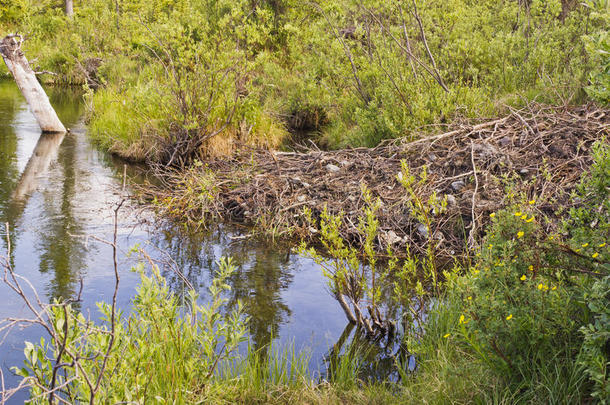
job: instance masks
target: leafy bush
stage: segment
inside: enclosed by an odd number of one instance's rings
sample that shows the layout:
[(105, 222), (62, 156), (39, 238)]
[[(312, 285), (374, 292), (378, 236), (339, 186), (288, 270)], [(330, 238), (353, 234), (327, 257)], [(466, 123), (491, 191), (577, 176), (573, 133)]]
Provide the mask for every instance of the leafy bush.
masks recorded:
[(37, 344), (25, 342), (25, 366), (15, 371), (33, 385), (30, 394), (33, 403), (47, 403), (51, 391), (70, 403), (90, 402), (95, 399), (95, 403), (114, 403), (122, 401), (148, 402), (162, 400), (170, 400), (177, 403), (189, 402), (204, 390), (219, 366), (225, 367), (235, 359), (238, 344), (244, 340), (246, 329), (240, 306), (225, 316), (221, 315), (226, 299), (221, 296), (229, 287), (225, 282), (235, 269), (230, 260), (221, 260), (218, 276), (210, 287), (211, 301), (206, 305), (200, 305), (194, 292), (189, 293), (185, 307), (181, 306), (178, 297), (170, 293), (165, 281), (154, 267), (152, 276), (148, 277), (142, 273), (141, 284), (133, 301), (133, 312), (128, 316), (118, 313), (114, 317), (111, 305), (103, 303), (97, 304), (102, 316), (98, 323), (94, 323), (69, 305), (57, 303), (50, 307), (48, 324), (54, 337), (49, 342), (43, 339)]
[(462, 279), (458, 289), (464, 302), (463, 311), (458, 323), (463, 337), (482, 360), (495, 370), (516, 392), (520, 389), (542, 398), (542, 382), (549, 372), (567, 374), (563, 393), (577, 400), (581, 394), (581, 372), (571, 366), (579, 355), (582, 339), (579, 329), (587, 320), (587, 314), (580, 305), (581, 287), (573, 285), (577, 281), (571, 273), (564, 268), (558, 256), (563, 255), (559, 247), (544, 237), (529, 208), (512, 208), (495, 213), (494, 223), (485, 239), (480, 259), (470, 274)]
[[(610, 104), (610, 37), (607, 30), (593, 33), (585, 38), (587, 50), (592, 59), (597, 62), (597, 66), (590, 74), (590, 85), (584, 89), (592, 98), (606, 105)], [(587, 0), (583, 4), (592, 10), (590, 15), (593, 20), (596, 20), (603, 25), (608, 26), (610, 23), (610, 2), (607, 0)]]
[(608, 341), (610, 326), (608, 319), (608, 276), (610, 272), (608, 241), (610, 237), (610, 208), (608, 204), (609, 182), (610, 146), (600, 142), (594, 146), (594, 163), (583, 179), (573, 199), (579, 207), (571, 209), (563, 225), (563, 234), (569, 238), (564, 242), (561, 235), (546, 235), (541, 226), (545, 219), (534, 217), (535, 201), (494, 213), (493, 224), (488, 231), (477, 265), (465, 276), (458, 280), (455, 289), (463, 301), (463, 311), (457, 326), (464, 342), (510, 386), (513, 392), (520, 391), (521, 398), (542, 398), (550, 392), (559, 400), (579, 401), (589, 393), (604, 403), (608, 394)]
[[(94, 79), (103, 85), (90, 102), (92, 133), (104, 146), (127, 157), (175, 162), (176, 156), (229, 152), (236, 141), (267, 147), (277, 147), (288, 138), (287, 129), (314, 131), (318, 141), (329, 148), (376, 144), (383, 140), (412, 134), (419, 126), (447, 123), (456, 118), (498, 115), (504, 103), (519, 105), (531, 99), (559, 103), (580, 95), (587, 83), (590, 96), (603, 101), (607, 90), (606, 2), (592, 0), (583, 5), (559, 1), (503, 2), (462, 0), (394, 3), (376, 0), (338, 0), (320, 3), (294, 1), (179, 1), (95, 0), (77, 3), (73, 19), (64, 18), (60, 2), (22, 0), (1, 7), (0, 27), (7, 31), (21, 31), (30, 37), (25, 52), (43, 68), (60, 74), (44, 80), (81, 85)], [(91, 68), (87, 61), (101, 59), (100, 68)]]
[(606, 403), (610, 397), (610, 306), (610, 275), (594, 283), (589, 292), (585, 293), (584, 298), (593, 317), (592, 323), (582, 327), (580, 331), (584, 334), (583, 355), (581, 360), (586, 369), (587, 376), (594, 383), (594, 387), (592, 391), (592, 397), (597, 399), (601, 403)]

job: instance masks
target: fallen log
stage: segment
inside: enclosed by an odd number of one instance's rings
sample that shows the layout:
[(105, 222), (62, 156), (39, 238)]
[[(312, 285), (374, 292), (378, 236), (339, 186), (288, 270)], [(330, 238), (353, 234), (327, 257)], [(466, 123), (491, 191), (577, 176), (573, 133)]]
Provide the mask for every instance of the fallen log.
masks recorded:
[(55, 111), (51, 105), (49, 99), (41, 85), (37, 80), (35, 72), (30, 66), (21, 48), (23, 41), (23, 36), (16, 34), (12, 34), (7, 36), (0, 41), (0, 53), (4, 60), (7, 67), (26, 100), (40, 127), (43, 132), (66, 132), (66, 129), (59, 119)]

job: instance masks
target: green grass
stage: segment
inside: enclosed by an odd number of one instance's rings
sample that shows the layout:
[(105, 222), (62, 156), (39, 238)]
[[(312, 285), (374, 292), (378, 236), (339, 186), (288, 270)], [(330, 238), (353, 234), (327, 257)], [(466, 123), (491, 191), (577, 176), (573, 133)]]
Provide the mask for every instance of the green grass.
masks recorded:
[[(119, 15), (111, 0), (94, 0), (77, 4), (75, 18), (67, 20), (57, 2), (25, 0), (0, 6), (0, 27), (5, 32), (18, 31), (27, 34), (26, 54), (42, 68), (59, 74), (44, 77), (57, 83), (85, 84), (88, 59), (101, 58), (101, 64), (95, 75), (103, 85), (89, 100), (91, 134), (103, 147), (133, 160), (164, 160), (163, 151), (181, 143), (175, 137), (183, 130), (196, 140), (220, 129), (220, 134), (187, 152), (194, 155), (231, 154), (237, 142), (274, 149), (291, 141), (290, 132), (304, 131), (324, 147), (374, 146), (384, 139), (415, 135), (421, 127), (447, 124), (455, 120), (500, 116), (508, 106), (519, 107), (533, 100), (549, 103), (584, 102), (588, 94), (603, 102), (607, 99), (604, 83), (608, 80), (606, 27), (609, 19), (606, 1), (567, 2), (555, 0), (524, 2), (459, 0), (418, 2), (417, 12), (410, 1), (400, 7), (389, 1), (335, 0), (318, 4), (289, 0), (252, 2), (223, 0), (198, 2), (183, 0), (168, 5), (165, 1), (121, 0)], [(414, 63), (405, 47), (405, 32), (410, 39), (411, 52), (420, 63)]]

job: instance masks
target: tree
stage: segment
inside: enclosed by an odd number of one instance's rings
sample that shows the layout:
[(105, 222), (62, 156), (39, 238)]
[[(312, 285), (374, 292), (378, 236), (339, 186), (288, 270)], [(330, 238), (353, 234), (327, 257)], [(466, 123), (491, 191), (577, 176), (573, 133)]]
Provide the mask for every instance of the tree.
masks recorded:
[(73, 9), (73, 0), (65, 0), (65, 12), (66, 16), (71, 17), (72, 17), (74, 12)]

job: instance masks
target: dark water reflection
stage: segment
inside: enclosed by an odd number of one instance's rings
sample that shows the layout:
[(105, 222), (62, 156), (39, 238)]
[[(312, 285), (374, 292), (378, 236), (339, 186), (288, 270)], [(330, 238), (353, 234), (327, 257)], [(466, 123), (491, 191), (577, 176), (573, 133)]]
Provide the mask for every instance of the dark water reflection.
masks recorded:
[[(107, 239), (112, 237), (113, 209), (123, 198), (123, 163), (100, 152), (89, 141), (82, 121), (83, 111), (80, 93), (50, 88), (49, 96), (60, 118), (72, 131), (64, 137), (40, 135), (40, 130), (13, 82), (0, 82), (0, 223), (10, 223), (12, 248), (10, 260), (17, 272), (30, 280), (43, 299), (74, 297), (83, 279), (83, 293), (80, 308), (96, 317), (96, 302), (111, 299), (114, 281), (111, 252), (109, 247), (83, 237), (88, 234)], [(217, 269), (216, 263), (222, 256), (232, 256), (239, 269), (230, 280), (232, 286), (230, 305), (242, 300), (249, 316), (252, 341), (258, 349), (274, 337), (283, 345), (293, 344), (296, 350), (310, 350), (312, 371), (323, 371), (325, 354), (340, 336), (345, 326), (345, 319), (339, 307), (328, 293), (320, 271), (312, 261), (292, 255), (289, 249), (241, 238), (238, 232), (221, 227), (207, 234), (188, 235), (154, 223), (152, 214), (129, 200), (119, 213), (118, 242), (122, 253), (137, 244), (158, 260), (171, 260), (201, 293), (204, 301), (211, 278)], [(39, 341), (41, 330), (29, 328), (24, 330), (13, 330), (0, 347), (0, 362), (9, 386), (18, 382), (8, 371), (9, 366), (21, 365), (24, 341)], [(139, 280), (137, 274), (128, 271), (136, 259), (121, 254), (120, 268), (122, 276), (117, 304), (127, 310)], [(14, 293), (0, 283), (0, 319), (29, 315), (24, 305)], [(183, 281), (167, 266), (163, 272), (177, 292), (183, 287)], [(145, 175), (139, 168), (129, 166), (126, 171), (132, 182)], [(1, 230), (0, 255), (6, 255), (6, 239)], [(20, 396), (15, 403), (23, 402)]]

